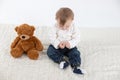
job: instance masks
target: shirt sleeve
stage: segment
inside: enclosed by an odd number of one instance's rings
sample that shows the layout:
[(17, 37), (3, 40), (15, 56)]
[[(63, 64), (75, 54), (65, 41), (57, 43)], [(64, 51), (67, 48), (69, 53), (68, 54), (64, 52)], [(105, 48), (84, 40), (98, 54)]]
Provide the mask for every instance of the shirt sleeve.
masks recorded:
[(60, 42), (58, 39), (57, 30), (56, 26), (55, 26), (52, 28), (51, 29), (49, 33), (50, 42), (57, 50), (58, 48), (58, 46)]
[(77, 27), (73, 26), (73, 30), (71, 38), (71, 40), (69, 40), (70, 46), (70, 48), (74, 48), (76, 45), (77, 47), (77, 45), (80, 41), (80, 32), (79, 27)]

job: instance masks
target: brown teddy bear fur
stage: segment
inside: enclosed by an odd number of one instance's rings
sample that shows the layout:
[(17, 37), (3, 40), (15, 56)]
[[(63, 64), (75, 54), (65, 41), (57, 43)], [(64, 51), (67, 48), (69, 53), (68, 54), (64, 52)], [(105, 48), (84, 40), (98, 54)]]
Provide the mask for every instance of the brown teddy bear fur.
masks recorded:
[(31, 26), (27, 24), (23, 24), (21, 25), (16, 27), (15, 29), (18, 35), (11, 45), (11, 55), (15, 58), (21, 57), (23, 53), (26, 53), (29, 58), (34, 60), (38, 59), (39, 55), (39, 52), (43, 50), (43, 46), (40, 40), (38, 39), (34, 36), (33, 36), (35, 28), (33, 27), (35, 26)]

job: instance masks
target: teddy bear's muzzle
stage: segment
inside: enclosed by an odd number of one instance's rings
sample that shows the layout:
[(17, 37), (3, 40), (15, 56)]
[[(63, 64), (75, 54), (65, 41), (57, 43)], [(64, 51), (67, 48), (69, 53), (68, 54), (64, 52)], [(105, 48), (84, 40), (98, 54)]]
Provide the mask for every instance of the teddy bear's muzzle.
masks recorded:
[(22, 35), (19, 37), (23, 40), (26, 40), (30, 38), (28, 35)]

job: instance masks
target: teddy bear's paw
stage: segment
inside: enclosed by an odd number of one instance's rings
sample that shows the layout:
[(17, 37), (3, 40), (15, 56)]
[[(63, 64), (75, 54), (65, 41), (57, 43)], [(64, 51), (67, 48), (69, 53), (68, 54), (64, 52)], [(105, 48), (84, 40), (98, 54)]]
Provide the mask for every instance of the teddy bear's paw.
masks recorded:
[(39, 56), (38, 51), (34, 50), (32, 50), (27, 53), (29, 54), (27, 54), (30, 59), (37, 60)]
[(21, 57), (22, 56), (22, 52), (16, 49), (12, 49), (11, 51), (11, 55), (15, 58)]

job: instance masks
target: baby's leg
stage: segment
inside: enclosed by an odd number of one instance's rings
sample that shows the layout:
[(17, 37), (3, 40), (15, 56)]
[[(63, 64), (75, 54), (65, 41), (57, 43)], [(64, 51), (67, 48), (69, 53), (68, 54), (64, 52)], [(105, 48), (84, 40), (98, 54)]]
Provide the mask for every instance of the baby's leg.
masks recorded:
[(61, 49), (56, 49), (51, 45), (50, 45), (47, 51), (47, 53), (48, 57), (54, 61), (55, 62), (60, 64), (60, 68), (64, 69), (68, 67), (69, 63), (66, 61), (65, 61), (64, 57), (64, 53), (62, 53)]
[(79, 74), (83, 74), (81, 70), (77, 68), (80, 67), (81, 62), (80, 53), (77, 49), (76, 47), (72, 49), (71, 49), (68, 54), (68, 56), (72, 69), (73, 67), (73, 72)]
[(59, 63), (63, 60), (63, 56), (65, 56), (61, 53), (60, 52), (57, 48), (56, 50), (52, 45), (50, 45), (47, 51), (47, 53), (48, 57), (54, 61), (54, 62)]

